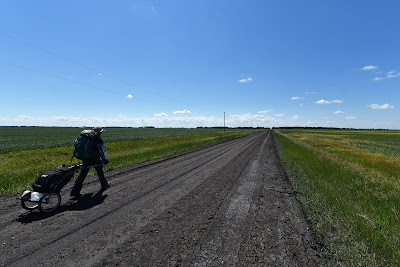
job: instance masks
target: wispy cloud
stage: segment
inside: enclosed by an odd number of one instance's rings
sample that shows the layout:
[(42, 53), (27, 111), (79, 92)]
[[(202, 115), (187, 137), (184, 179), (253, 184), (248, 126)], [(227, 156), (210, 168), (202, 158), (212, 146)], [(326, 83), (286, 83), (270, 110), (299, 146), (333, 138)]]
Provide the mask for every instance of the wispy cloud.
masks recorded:
[(166, 113), (162, 112), (160, 113), (153, 114), (155, 115), (153, 116), (160, 117), (168, 117), (168, 115)]
[(318, 92), (314, 92), (313, 91), (309, 92), (306, 92), (304, 93), (308, 95), (313, 94), (318, 94)]
[(319, 104), (328, 104), (337, 103), (335, 104), (343, 103), (343, 101), (341, 100), (336, 100), (338, 99), (334, 100), (328, 100), (330, 101), (326, 100), (322, 100), (324, 99), (317, 101), (314, 103)]
[(291, 100), (295, 100), (304, 99), (304, 97), (293, 96), (292, 98), (291, 96)]
[(349, 117), (345, 117), (346, 120), (350, 120), (357, 119), (357, 117), (351, 117), (353, 116)]
[(400, 72), (399, 72), (395, 70), (387, 71), (385, 76), (385, 74), (384, 71), (375, 71), (374, 69), (378, 68), (377, 66), (369, 65), (371, 66), (366, 66), (360, 69), (365, 70), (371, 70), (371, 73), (375, 75), (379, 75), (381, 76), (377, 76), (372, 79), (374, 81), (379, 81), (385, 79), (395, 78), (399, 78), (400, 76)]
[(277, 120), (275, 118), (257, 114), (255, 115), (254, 115), (250, 113), (245, 113), (247, 114), (236, 114), (229, 116), (229, 120), (227, 121), (234, 122), (237, 124), (246, 125), (253, 124), (253, 126), (258, 126), (254, 124), (275, 123), (277, 123)]
[(393, 78), (400, 77), (400, 72), (395, 73), (397, 72), (395, 71), (390, 71), (389, 73), (388, 71), (386, 78)]
[(243, 79), (241, 79), (237, 82), (242, 83), (246, 83), (251, 82), (254, 80), (250, 77)]
[(300, 118), (297, 114), (293, 116), (292, 117), (293, 120), (298, 120)]
[(265, 114), (270, 112), (273, 110), (267, 110), (263, 111), (258, 111), (259, 114)]
[(133, 99), (133, 95), (129, 94), (124, 98)]
[(389, 104), (385, 104), (381, 105), (377, 104), (372, 104), (367, 106), (368, 107), (371, 109), (379, 109), (381, 110), (392, 109), (395, 107)]
[(391, 71), (387, 72), (388, 77), (390, 75), (394, 75), (392, 74), (396, 73), (396, 71)]
[(282, 114), (278, 114), (274, 116), (278, 117), (284, 117), (286, 115)]
[(378, 68), (378, 66), (370, 65), (366, 66), (365, 66), (360, 69), (362, 70), (373, 70)]
[(333, 112), (335, 114), (343, 114), (344, 112), (340, 110)]
[(173, 112), (173, 114), (180, 115), (189, 115), (192, 113), (188, 110), (185, 109), (181, 111), (177, 111)]

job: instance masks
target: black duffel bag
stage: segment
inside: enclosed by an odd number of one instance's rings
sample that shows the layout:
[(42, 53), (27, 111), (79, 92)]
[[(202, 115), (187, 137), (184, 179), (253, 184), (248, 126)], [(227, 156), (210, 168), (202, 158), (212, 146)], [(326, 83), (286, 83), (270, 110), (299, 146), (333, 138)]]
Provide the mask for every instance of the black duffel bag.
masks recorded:
[(64, 165), (56, 168), (41, 175), (32, 185), (34, 191), (42, 193), (54, 192), (58, 192), (71, 180), (74, 175), (74, 167), (66, 167)]

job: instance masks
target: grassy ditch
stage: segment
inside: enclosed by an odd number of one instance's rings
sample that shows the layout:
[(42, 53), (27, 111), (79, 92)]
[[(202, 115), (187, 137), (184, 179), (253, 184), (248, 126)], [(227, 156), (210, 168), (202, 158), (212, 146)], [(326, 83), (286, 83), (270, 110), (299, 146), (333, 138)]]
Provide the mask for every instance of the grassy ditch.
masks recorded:
[[(254, 133), (255, 131), (235, 131), (230, 132), (217, 132), (199, 135), (181, 136), (145, 139), (105, 143), (111, 164), (105, 166), (105, 170), (132, 165), (141, 162), (165, 156), (200, 147), (233, 139)], [(73, 146), (64, 146), (62, 147), (48, 148), (32, 150), (26, 150), (9, 152), (0, 154), (0, 195), (8, 195), (19, 194), (24, 190), (30, 188), (32, 183), (43, 173), (64, 163), (70, 163), (72, 154)], [(70, 165), (78, 164), (78, 160), (74, 159)]]
[[(282, 159), (289, 168), (293, 181), (294, 188), (299, 194), (299, 199), (303, 204), (307, 215), (323, 247), (322, 255), (328, 265), (361, 266), (400, 266), (400, 206), (399, 159), (374, 152), (369, 149), (360, 149), (355, 143), (364, 143), (363, 138), (357, 141), (353, 134), (351, 142), (343, 140), (349, 136), (340, 136), (341, 132), (335, 133), (331, 132), (329, 136), (318, 136), (319, 132), (283, 131), (274, 131)], [(380, 142), (384, 145), (384, 137)]]

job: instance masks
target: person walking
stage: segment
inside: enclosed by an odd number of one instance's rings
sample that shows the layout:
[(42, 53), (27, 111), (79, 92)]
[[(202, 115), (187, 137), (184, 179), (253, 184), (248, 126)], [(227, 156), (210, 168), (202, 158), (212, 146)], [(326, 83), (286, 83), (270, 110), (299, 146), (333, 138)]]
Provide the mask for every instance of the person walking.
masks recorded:
[(109, 164), (108, 157), (105, 147), (104, 142), (101, 138), (102, 131), (104, 131), (102, 127), (96, 127), (92, 130), (95, 132), (94, 143), (96, 154), (96, 156), (90, 159), (83, 160), (83, 168), (80, 173), (73, 186), (70, 196), (76, 197), (81, 197), (82, 195), (80, 192), (83, 186), (83, 183), (88, 173), (91, 166), (94, 166), (95, 169), (100, 181), (101, 185), (102, 191), (104, 191), (111, 185), (107, 181), (104, 175), (103, 164)]

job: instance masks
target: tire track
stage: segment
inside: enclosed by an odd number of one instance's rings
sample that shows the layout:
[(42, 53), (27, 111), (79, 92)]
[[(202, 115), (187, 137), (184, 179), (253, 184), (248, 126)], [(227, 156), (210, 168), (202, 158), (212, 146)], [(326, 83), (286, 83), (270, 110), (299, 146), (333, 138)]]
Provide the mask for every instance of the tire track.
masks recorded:
[(268, 133), (261, 146), (258, 153), (250, 160), (245, 172), (239, 177), (238, 186), (230, 192), (230, 196), (228, 196), (218, 212), (219, 215), (211, 232), (198, 244), (194, 250), (195, 257), (189, 266), (208, 266), (213, 265), (217, 266), (227, 264), (231, 266), (236, 264), (239, 259), (237, 255), (241, 244), (240, 242), (230, 242), (232, 239), (241, 240), (243, 231), (244, 223), (247, 218), (254, 195), (257, 191), (260, 185), (259, 179), (260, 175), (260, 165), (261, 157), (270, 133)]

